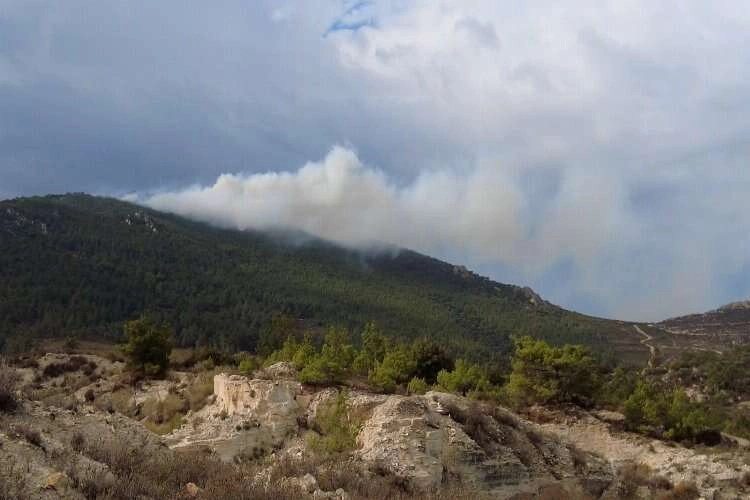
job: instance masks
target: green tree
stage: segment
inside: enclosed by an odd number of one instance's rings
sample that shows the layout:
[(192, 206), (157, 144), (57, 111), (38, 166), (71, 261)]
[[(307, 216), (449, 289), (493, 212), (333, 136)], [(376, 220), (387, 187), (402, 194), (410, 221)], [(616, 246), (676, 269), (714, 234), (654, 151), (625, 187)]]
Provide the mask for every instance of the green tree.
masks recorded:
[(438, 373), (442, 370), (452, 371), (454, 368), (454, 360), (447, 352), (443, 346), (434, 341), (422, 338), (414, 341), (411, 346), (412, 354), (414, 358), (416, 367), (415, 372), (415, 376), (422, 379), (431, 384), (436, 382)]
[(354, 361), (354, 371), (359, 374), (366, 375), (379, 363), (381, 363), (390, 347), (389, 339), (379, 330), (374, 322), (367, 322), (361, 336), (361, 348)]
[(406, 383), (412, 378), (416, 368), (416, 363), (409, 348), (403, 345), (400, 345), (387, 353), (382, 362), (377, 364), (375, 368), (371, 370), (368, 379), (371, 384), (386, 392), (394, 392), (398, 386)]
[(126, 322), (124, 326), (124, 331), (126, 342), (122, 349), (125, 354), (129, 359), (129, 365), (135, 370), (149, 376), (156, 376), (163, 375), (169, 366), (169, 357), (171, 352), (173, 332), (167, 324), (159, 323), (151, 317), (144, 315), (137, 319)]
[(477, 365), (470, 364), (463, 359), (459, 359), (455, 362), (455, 366), (452, 371), (442, 370), (437, 374), (437, 382), (440, 388), (450, 392), (458, 393), (465, 396), (471, 391), (481, 389), (483, 390), (487, 388), (488, 383), (481, 370)]
[(530, 337), (523, 337), (515, 341), (515, 352), (511, 363), (512, 369), (506, 388), (506, 393), (514, 404), (521, 406), (533, 403), (573, 403), (586, 406), (590, 405), (598, 391), (601, 381), (600, 372), (601, 368), (597, 360), (591, 354), (587, 347), (579, 345), (566, 345), (562, 347), (554, 347), (541, 340), (537, 340)]
[(350, 374), (355, 355), (355, 349), (351, 343), (348, 331), (331, 327), (327, 334), (320, 353), (309, 359), (300, 373), (300, 381), (309, 384), (330, 384), (343, 382), (346, 376)]

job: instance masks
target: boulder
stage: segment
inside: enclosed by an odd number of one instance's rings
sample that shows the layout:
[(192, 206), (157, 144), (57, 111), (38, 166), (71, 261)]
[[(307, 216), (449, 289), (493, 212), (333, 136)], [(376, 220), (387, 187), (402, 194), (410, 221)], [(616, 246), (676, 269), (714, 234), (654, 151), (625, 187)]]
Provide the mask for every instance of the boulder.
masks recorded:
[(56, 491), (58, 493), (62, 493), (68, 488), (69, 482), (69, 478), (65, 473), (61, 472), (54, 472), (48, 475), (42, 487), (43, 489), (52, 490)]
[(194, 498), (198, 496), (202, 490), (202, 489), (195, 484), (196, 483), (188, 482), (185, 486), (185, 491), (187, 495), (191, 498)]

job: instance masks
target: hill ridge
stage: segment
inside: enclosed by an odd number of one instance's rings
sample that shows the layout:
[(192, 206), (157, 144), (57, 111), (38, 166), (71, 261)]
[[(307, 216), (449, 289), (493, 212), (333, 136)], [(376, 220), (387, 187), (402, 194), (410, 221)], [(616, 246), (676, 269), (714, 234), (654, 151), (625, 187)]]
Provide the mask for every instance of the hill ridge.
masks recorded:
[(426, 336), (438, 339), (461, 355), (499, 357), (510, 350), (512, 336), (530, 334), (558, 343), (584, 342), (603, 350), (624, 350), (639, 360), (648, 354), (626, 323), (590, 317), (553, 306), (527, 287), (499, 283), (458, 266), (409, 250), (374, 253), (352, 250), (310, 236), (303, 244), (290, 245), (281, 232), (227, 230), (120, 200), (78, 193), (0, 200), (0, 337), (39, 336), (69, 336), (118, 338), (122, 322), (144, 311), (152, 311), (174, 324), (180, 345), (210, 344), (236, 349), (255, 349), (274, 342), (274, 318), (282, 314), (303, 322), (304, 328), (316, 330), (338, 323), (356, 332), (366, 322), (374, 320), (389, 334), (403, 338)]

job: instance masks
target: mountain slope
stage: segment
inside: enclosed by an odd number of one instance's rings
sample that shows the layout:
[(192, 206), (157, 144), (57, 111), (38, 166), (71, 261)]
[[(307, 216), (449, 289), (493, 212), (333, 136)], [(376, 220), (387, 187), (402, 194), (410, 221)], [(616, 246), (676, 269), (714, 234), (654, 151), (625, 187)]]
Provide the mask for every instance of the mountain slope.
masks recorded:
[(717, 309), (703, 313), (687, 315), (668, 319), (656, 325), (668, 332), (675, 343), (683, 347), (691, 346), (699, 349), (722, 350), (733, 345), (750, 343), (750, 301), (741, 301), (725, 305)]
[[(70, 336), (118, 338), (122, 322), (144, 311), (155, 312), (174, 324), (179, 344), (209, 343), (232, 349), (252, 349), (279, 342), (279, 330), (320, 328), (337, 323), (356, 330), (372, 319), (390, 335), (407, 338), (428, 336), (441, 340), (457, 353), (486, 358), (508, 352), (511, 335), (531, 334), (556, 342), (581, 342), (641, 361), (649, 354), (630, 324), (582, 316), (545, 303), (528, 289), (497, 283), (444, 262), (406, 250), (366, 254), (297, 234), (223, 230), (117, 200), (79, 194), (18, 199), (0, 202), (0, 337), (7, 338)], [(284, 317), (294, 318), (294, 322), (277, 320)]]

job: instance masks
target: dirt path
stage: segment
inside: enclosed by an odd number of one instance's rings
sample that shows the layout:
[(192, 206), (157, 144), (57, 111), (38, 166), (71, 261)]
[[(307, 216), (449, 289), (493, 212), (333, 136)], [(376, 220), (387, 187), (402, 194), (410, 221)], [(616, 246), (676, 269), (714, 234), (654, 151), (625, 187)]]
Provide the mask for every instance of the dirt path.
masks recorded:
[(648, 363), (648, 367), (653, 367), (656, 359), (657, 355), (656, 347), (649, 343), (654, 338), (643, 330), (637, 325), (633, 325), (637, 333), (644, 337), (644, 339), (640, 341), (644, 346), (648, 347), (650, 352), (650, 357)]

